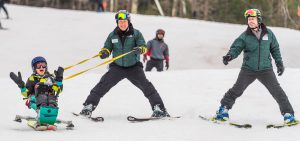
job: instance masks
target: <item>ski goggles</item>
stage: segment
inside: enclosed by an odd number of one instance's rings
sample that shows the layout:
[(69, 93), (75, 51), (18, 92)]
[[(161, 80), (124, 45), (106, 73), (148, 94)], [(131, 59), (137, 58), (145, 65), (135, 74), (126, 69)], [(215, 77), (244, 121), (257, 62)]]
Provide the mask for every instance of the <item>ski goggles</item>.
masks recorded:
[(164, 35), (166, 33), (163, 31), (157, 31), (157, 34), (160, 34)]
[(126, 13), (120, 12), (115, 15), (115, 20), (127, 20), (128, 19), (128, 15)]
[(250, 10), (246, 10), (244, 14), (245, 18), (250, 17), (257, 17), (257, 12), (254, 10), (252, 9), (248, 9)]
[(47, 64), (44, 62), (40, 62), (36, 64), (36, 69), (47, 68)]

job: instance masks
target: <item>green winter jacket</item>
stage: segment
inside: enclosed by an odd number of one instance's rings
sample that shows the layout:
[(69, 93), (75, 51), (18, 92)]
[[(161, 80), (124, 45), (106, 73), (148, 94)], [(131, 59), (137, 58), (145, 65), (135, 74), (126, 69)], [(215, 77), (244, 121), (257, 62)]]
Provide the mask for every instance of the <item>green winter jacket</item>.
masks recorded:
[(255, 71), (259, 71), (263, 70), (272, 69), (272, 63), (271, 54), (274, 59), (276, 64), (282, 64), (282, 59), (278, 43), (275, 36), (271, 30), (267, 28), (264, 24), (261, 24), (261, 28), (262, 30), (260, 39), (257, 39), (257, 38), (252, 32), (250, 28), (249, 28), (238, 37), (231, 46), (229, 52), (227, 53), (233, 57), (234, 58), (232, 59), (237, 58), (239, 54), (243, 51), (244, 52), (243, 63), (242, 68), (244, 68)]
[[(105, 42), (104, 47), (106, 49), (107, 49), (112, 53), (113, 57), (115, 57), (127, 52), (132, 51), (134, 47), (146, 47), (146, 44), (143, 36), (140, 31), (133, 28), (131, 24), (130, 23), (129, 30), (124, 33), (117, 28), (112, 32), (110, 33)], [(119, 59), (114, 61), (115, 64), (122, 67), (129, 67), (134, 65), (138, 62), (140, 61), (140, 56), (139, 54), (131, 53)]]

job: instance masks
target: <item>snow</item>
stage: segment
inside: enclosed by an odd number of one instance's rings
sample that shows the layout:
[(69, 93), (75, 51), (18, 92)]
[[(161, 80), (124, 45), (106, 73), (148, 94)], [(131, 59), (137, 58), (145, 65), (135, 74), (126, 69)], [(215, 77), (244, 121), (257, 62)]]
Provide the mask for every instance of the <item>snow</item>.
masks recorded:
[[(154, 72), (146, 73), (147, 77), (154, 85), (161, 95), (170, 114), (176, 116), (182, 116), (182, 118), (170, 121), (166, 120), (137, 123), (130, 123), (125, 119), (130, 115), (141, 117), (148, 117), (151, 113), (150, 104), (140, 91), (128, 81), (124, 80), (110, 90), (92, 114), (105, 117), (105, 123), (95, 123), (85, 119), (74, 117), (70, 112), (79, 112), (82, 108), (82, 104), (93, 87), (107, 70), (104, 66), (93, 70), (70, 80), (64, 82), (64, 90), (59, 99), (59, 118), (66, 120), (72, 120), (76, 126), (74, 130), (69, 131), (65, 130), (63, 125), (58, 125), (58, 132), (35, 132), (24, 123), (17, 123), (12, 121), (16, 114), (35, 116), (34, 111), (27, 108), (24, 104), (18, 88), (8, 76), (11, 71), (16, 72), (21, 70), (24, 81), (31, 73), (30, 61), (33, 57), (41, 55), (47, 58), (51, 73), (58, 66), (68, 66), (98, 53), (108, 35), (116, 25), (112, 13), (98, 13), (83, 11), (60, 10), (45, 8), (36, 8), (12, 5), (8, 5), (9, 10), (12, 20), (1, 19), (2, 25), (9, 28), (8, 30), (0, 31), (1, 50), (0, 55), (1, 68), (0, 73), (0, 83), (3, 95), (0, 104), (1, 117), (0, 124), (0, 140), (44, 140), (68, 140), (77, 141), (87, 140), (124, 141), (140, 140), (149, 141), (157, 140), (166, 141), (232, 140), (295, 140), (300, 139), (299, 126), (277, 130), (277, 129), (265, 130), (265, 125), (271, 123), (282, 123), (282, 118), (278, 105), (262, 84), (256, 81), (248, 87), (243, 96), (239, 98), (230, 113), (231, 119), (237, 122), (253, 124), (253, 128), (248, 130), (235, 128), (230, 126), (212, 124), (196, 117), (200, 114), (207, 116), (213, 116), (219, 105), (220, 100), (225, 92), (233, 85), (237, 77), (242, 57), (225, 66), (221, 63), (221, 58), (227, 51), (234, 39), (246, 29), (245, 25), (239, 25), (175, 18), (154, 16), (132, 15), (133, 26), (142, 32), (146, 40), (153, 39), (156, 28), (163, 28), (167, 31), (165, 40), (169, 44), (171, 56), (170, 70), (162, 73)], [(271, 27), (281, 45), (284, 62), (287, 68), (283, 76), (278, 78), (281, 85), (287, 94), (298, 118), (300, 110), (299, 93), (300, 63), (298, 59), (300, 32), (290, 29)], [(93, 59), (87, 63), (65, 72), (65, 77), (104, 61), (98, 59)]]

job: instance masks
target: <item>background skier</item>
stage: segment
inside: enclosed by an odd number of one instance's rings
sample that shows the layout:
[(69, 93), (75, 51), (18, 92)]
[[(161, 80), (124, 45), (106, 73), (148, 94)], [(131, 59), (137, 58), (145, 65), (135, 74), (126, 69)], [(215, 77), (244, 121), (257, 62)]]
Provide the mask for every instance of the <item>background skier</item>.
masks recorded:
[(9, 19), (9, 15), (7, 10), (5, 6), (4, 5), (6, 0), (0, 0), (0, 12), (2, 8), (3, 9), (6, 15), (6, 18)]
[[(168, 71), (169, 67), (169, 51), (168, 46), (164, 41), (165, 31), (162, 29), (158, 29), (156, 32), (155, 38), (152, 40), (148, 41), (147, 45), (148, 49), (149, 50), (147, 54), (144, 54), (143, 62), (147, 61), (146, 66), (146, 71), (151, 71), (153, 68), (154, 66), (159, 72), (162, 71), (163, 71), (164, 64), (164, 60), (166, 60), (166, 64), (165, 66)], [(150, 58), (150, 60), (148, 62), (147, 56), (151, 57)]]

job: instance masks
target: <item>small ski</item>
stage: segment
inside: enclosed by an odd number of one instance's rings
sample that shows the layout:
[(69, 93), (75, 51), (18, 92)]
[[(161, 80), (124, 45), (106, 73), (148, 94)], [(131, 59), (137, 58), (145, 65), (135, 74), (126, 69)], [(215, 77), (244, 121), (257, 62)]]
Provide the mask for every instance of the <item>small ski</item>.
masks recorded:
[[(103, 122), (104, 120), (104, 118), (100, 116), (96, 117), (86, 117), (86, 118), (91, 120), (95, 122)], [(72, 114), (78, 117), (79, 116), (80, 116), (82, 115), (72, 112)], [(84, 117), (83, 115), (82, 117)]]
[(27, 120), (27, 125), (37, 131), (44, 131), (49, 130), (56, 131), (57, 130), (57, 126), (55, 125), (39, 125), (36, 120), (29, 120), (28, 122)]
[(265, 127), (268, 129), (273, 128), (277, 128), (277, 129), (285, 127), (289, 127), (298, 125), (300, 122), (300, 121), (296, 121), (291, 123), (277, 124), (270, 124)]
[(231, 126), (233, 126), (239, 128), (247, 128), (245, 129), (249, 128), (252, 128), (252, 125), (250, 124), (242, 124), (230, 121), (226, 121), (224, 122), (216, 120), (213, 118), (207, 118), (203, 116), (199, 115), (199, 118), (204, 119), (202, 120), (213, 122), (211, 123), (222, 124), (227, 124)]
[(7, 18), (1, 17), (0, 19), (9, 20), (14, 20), (11, 18)]
[(0, 27), (0, 30), (8, 30), (8, 28), (2, 27)]
[[(57, 128), (57, 126), (56, 125), (52, 125), (44, 124), (40, 125), (38, 124), (36, 119), (35, 117), (27, 116), (16, 115), (15, 119), (13, 120), (20, 123), (21, 123), (23, 119), (27, 121), (27, 125), (37, 131), (53, 130), (54, 132)], [(55, 123), (60, 124), (66, 124), (66, 129), (69, 130), (73, 129), (74, 127), (73, 123), (71, 122), (73, 121), (66, 121), (58, 119), (57, 119)]]
[(153, 117), (139, 118), (132, 116), (128, 116), (127, 119), (128, 121), (133, 122), (141, 122), (155, 120), (170, 120), (180, 118), (180, 116), (172, 117)]

